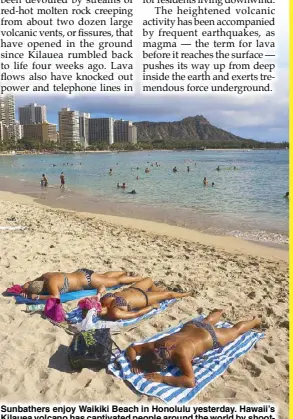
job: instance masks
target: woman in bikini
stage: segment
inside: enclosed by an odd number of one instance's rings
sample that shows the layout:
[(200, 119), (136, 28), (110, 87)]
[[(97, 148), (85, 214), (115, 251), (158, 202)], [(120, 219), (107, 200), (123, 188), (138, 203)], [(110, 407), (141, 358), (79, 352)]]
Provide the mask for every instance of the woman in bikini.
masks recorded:
[(101, 316), (110, 320), (129, 319), (139, 317), (149, 312), (154, 308), (158, 308), (158, 303), (165, 300), (176, 298), (183, 298), (191, 295), (191, 292), (181, 293), (164, 290), (155, 286), (151, 278), (146, 278), (136, 283), (135, 286), (130, 287), (118, 292), (105, 294), (101, 299), (102, 309)]
[(120, 272), (115, 272), (97, 273), (91, 270), (83, 268), (70, 273), (51, 272), (43, 274), (38, 278), (23, 285), (23, 290), (22, 295), (33, 299), (42, 300), (46, 300), (50, 298), (59, 298), (61, 293), (62, 294), (73, 291), (88, 289), (97, 289), (97, 292), (105, 292), (107, 287), (111, 287), (119, 285), (127, 285), (141, 280), (142, 276), (136, 276), (132, 273)]
[[(215, 328), (214, 326), (220, 319), (224, 310), (214, 310), (205, 319), (200, 321), (196, 320), (186, 323), (180, 331), (152, 342), (127, 347), (126, 354), (131, 364), (133, 373), (148, 372), (144, 375), (147, 380), (166, 384), (171, 386), (191, 388), (196, 385), (196, 378), (192, 366), (192, 362), (194, 358), (202, 355), (207, 351), (211, 349), (216, 349), (236, 340), (239, 336), (252, 329), (260, 326), (261, 320), (257, 318), (246, 321), (241, 321), (230, 328)], [(170, 365), (177, 366), (180, 370), (182, 375), (178, 376), (163, 376), (155, 371), (165, 371)], [(137, 355), (141, 358), (137, 361), (136, 359)]]

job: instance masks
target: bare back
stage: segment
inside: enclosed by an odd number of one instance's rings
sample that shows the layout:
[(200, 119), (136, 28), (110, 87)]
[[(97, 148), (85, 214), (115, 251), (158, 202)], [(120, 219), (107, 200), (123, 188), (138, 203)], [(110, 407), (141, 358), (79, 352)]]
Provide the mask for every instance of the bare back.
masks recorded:
[(188, 358), (190, 361), (197, 356), (199, 356), (208, 350), (212, 348), (213, 344), (212, 339), (209, 333), (205, 330), (197, 327), (191, 324), (187, 324), (178, 332), (154, 342), (155, 347), (163, 346), (168, 347), (175, 345), (174, 350), (172, 354), (172, 359), (176, 362), (176, 358), (184, 356)]
[(49, 272), (51, 273), (46, 273), (42, 275), (40, 279), (44, 280), (44, 287), (47, 292), (51, 293), (52, 288), (54, 289), (58, 288), (58, 290), (62, 289), (64, 284), (65, 274), (68, 279), (69, 285), (69, 291), (74, 291), (81, 290), (88, 284), (85, 278), (84, 273), (80, 272), (67, 273), (53, 272)]

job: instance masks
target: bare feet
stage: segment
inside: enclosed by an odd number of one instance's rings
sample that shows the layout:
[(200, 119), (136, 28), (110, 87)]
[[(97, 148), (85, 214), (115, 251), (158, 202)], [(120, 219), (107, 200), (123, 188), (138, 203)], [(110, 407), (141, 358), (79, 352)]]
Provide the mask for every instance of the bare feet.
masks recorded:
[(134, 272), (126, 272), (125, 275), (129, 277), (131, 277), (133, 282), (138, 282), (142, 280), (143, 278), (143, 277)]
[(223, 315), (224, 311), (224, 309), (215, 309), (210, 313), (218, 313), (221, 317)]
[(255, 326), (253, 327), (257, 328), (255, 327), (260, 327), (262, 320), (262, 319), (255, 316), (253, 318), (254, 323), (255, 321)]

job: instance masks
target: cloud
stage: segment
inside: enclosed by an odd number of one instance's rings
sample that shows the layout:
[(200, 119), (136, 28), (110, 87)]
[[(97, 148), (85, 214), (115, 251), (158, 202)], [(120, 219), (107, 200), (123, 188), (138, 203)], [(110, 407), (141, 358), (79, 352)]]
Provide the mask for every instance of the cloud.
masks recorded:
[(117, 119), (129, 119), (135, 121), (147, 120), (152, 121), (170, 121), (179, 120), (189, 116), (202, 115), (206, 117), (211, 124), (245, 138), (251, 138), (263, 141), (288, 141), (288, 70), (281, 67), (278, 71), (278, 77), (275, 83), (275, 92), (269, 94), (229, 95), (183, 95), (179, 94), (167, 95), (126, 95), (120, 94), (114, 95), (75, 95), (71, 96), (41, 95), (32, 96), (26, 95), (17, 97), (17, 106), (35, 102), (47, 105), (48, 121), (58, 124), (58, 112), (63, 106), (83, 112), (88, 112), (97, 117), (113, 117)]

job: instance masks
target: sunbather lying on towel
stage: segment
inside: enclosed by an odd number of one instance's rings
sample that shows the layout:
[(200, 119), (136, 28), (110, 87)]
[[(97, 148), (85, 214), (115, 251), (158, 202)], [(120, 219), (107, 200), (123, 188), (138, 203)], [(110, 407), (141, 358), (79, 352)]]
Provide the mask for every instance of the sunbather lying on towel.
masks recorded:
[(176, 298), (183, 298), (191, 295), (191, 292), (182, 293), (164, 290), (155, 286), (151, 278), (145, 278), (135, 284), (135, 287), (130, 287), (114, 293), (106, 293), (101, 299), (102, 309), (101, 316), (110, 320), (129, 319), (139, 317), (149, 312), (154, 308), (158, 308), (158, 303), (165, 300)]
[(30, 298), (35, 299), (46, 300), (53, 297), (59, 298), (60, 294), (87, 289), (97, 289), (97, 292), (104, 292), (109, 287), (113, 287), (119, 285), (124, 285), (133, 283), (141, 280), (142, 276), (135, 276), (131, 273), (121, 272), (115, 272), (97, 273), (91, 270), (83, 268), (70, 273), (51, 272), (43, 274), (38, 278), (23, 285), (23, 291), (21, 294)]
[[(132, 370), (134, 373), (147, 372), (144, 377), (148, 380), (166, 384), (171, 386), (180, 387), (194, 387), (196, 384), (196, 378), (192, 366), (192, 360), (209, 350), (224, 346), (233, 341), (241, 335), (253, 328), (258, 327), (262, 321), (257, 318), (247, 321), (242, 321), (238, 323), (231, 328), (215, 328), (212, 326), (219, 321), (224, 310), (214, 310), (203, 321), (193, 320), (185, 324), (180, 331), (160, 339), (156, 341), (128, 347), (126, 351), (127, 356), (132, 365)], [(181, 370), (182, 376), (164, 376), (154, 371), (163, 371), (167, 369), (169, 365), (175, 365)], [(140, 355), (138, 362), (135, 358)]]

